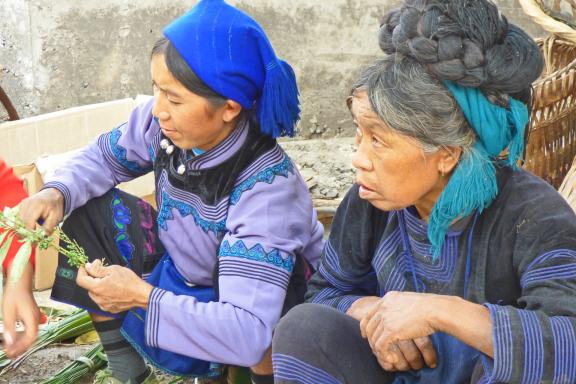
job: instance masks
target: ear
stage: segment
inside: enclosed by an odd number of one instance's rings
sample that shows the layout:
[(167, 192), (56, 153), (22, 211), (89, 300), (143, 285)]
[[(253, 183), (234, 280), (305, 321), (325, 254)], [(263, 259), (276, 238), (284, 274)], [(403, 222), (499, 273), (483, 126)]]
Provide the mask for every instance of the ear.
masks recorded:
[(229, 123), (231, 122), (239, 116), (242, 110), (242, 106), (238, 103), (232, 100), (228, 99), (223, 107), (222, 115), (222, 119), (225, 123)]
[(454, 169), (457, 165), (462, 154), (462, 147), (456, 146), (451, 146), (440, 149), (440, 158), (438, 162), (438, 172), (443, 175), (450, 174)]

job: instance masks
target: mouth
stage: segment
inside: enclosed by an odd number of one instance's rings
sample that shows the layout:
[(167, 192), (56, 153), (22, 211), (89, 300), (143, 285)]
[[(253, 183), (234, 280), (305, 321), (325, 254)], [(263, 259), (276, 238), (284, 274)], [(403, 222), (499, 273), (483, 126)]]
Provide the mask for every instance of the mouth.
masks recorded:
[(170, 138), (172, 138), (178, 133), (177, 131), (173, 129), (169, 129), (162, 127), (161, 126), (161, 130), (164, 135)]
[(376, 190), (365, 184), (360, 181), (355, 182), (359, 185), (359, 196), (364, 199), (368, 199), (375, 198), (377, 194)]

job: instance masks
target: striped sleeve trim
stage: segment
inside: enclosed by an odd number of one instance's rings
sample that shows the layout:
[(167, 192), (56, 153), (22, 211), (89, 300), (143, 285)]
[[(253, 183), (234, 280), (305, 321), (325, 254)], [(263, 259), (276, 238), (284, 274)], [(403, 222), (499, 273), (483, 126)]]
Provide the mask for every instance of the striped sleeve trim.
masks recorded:
[(514, 353), (510, 314), (507, 308), (498, 305), (488, 304), (484, 304), (489, 310), (492, 323), (493, 331), (494, 357), (494, 362), (490, 376), (489, 382), (508, 382), (512, 376), (513, 364), (513, 355)]
[(303, 362), (291, 356), (276, 353), (272, 355), (274, 375), (276, 379), (281, 379), (304, 384), (343, 384), (326, 372)]
[(159, 347), (159, 340), (158, 336), (160, 319), (160, 307), (161, 301), (167, 291), (158, 288), (154, 288), (150, 295), (147, 314), (146, 320), (145, 331), (145, 340), (147, 345), (151, 347)]
[(523, 378), (523, 382), (528, 383), (540, 383), (543, 377), (544, 365), (544, 349), (542, 337), (542, 329), (538, 317), (534, 311), (524, 310), (517, 310), (520, 318), (524, 335), (524, 357)]
[(339, 276), (337, 276), (329, 271), (326, 267), (324, 260), (322, 260), (319, 266), (318, 272), (321, 276), (333, 286), (343, 292), (348, 292), (352, 291), (354, 287), (353, 284), (346, 281)]
[(554, 378), (551, 384), (567, 384), (576, 382), (576, 336), (573, 323), (567, 317), (551, 317), (550, 322), (554, 345)]
[(262, 281), (271, 284), (278, 286), (282, 289), (286, 290), (288, 286), (291, 274), (282, 269), (261, 263), (251, 263), (231, 257), (221, 257), (219, 263), (219, 276), (234, 276)]
[(60, 182), (47, 182), (42, 188), (42, 190), (50, 188), (53, 188), (59, 190), (62, 194), (64, 198), (64, 215), (68, 214), (71, 208), (71, 196), (70, 189), (64, 184)]
[[(542, 254), (530, 263), (523, 274), (520, 282), (523, 289), (540, 283), (544, 281), (558, 279), (567, 280), (572, 279), (576, 279), (576, 251), (565, 249), (559, 249)], [(545, 265), (548, 263), (555, 263), (555, 265)]]
[(364, 296), (354, 295), (344, 295), (338, 290), (334, 288), (328, 287), (323, 289), (310, 300), (310, 302), (320, 304), (326, 305), (334, 308), (344, 313), (346, 313), (355, 301), (359, 299)]

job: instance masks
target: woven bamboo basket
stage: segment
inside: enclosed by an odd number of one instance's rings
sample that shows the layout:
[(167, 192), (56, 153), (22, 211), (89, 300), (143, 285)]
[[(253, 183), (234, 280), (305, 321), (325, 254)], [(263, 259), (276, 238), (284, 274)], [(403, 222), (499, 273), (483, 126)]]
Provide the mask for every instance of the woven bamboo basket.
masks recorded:
[(571, 168), (565, 178), (559, 190), (560, 194), (564, 197), (576, 213), (576, 158)]
[(546, 66), (543, 75), (533, 85), (533, 102), (527, 143), (525, 168), (544, 179), (556, 188), (559, 187), (568, 171), (576, 154), (576, 43), (560, 39), (553, 36), (538, 42), (541, 47), (545, 57)]
[(576, 2), (573, 0), (519, 0), (520, 5), (525, 13), (546, 30), (550, 32), (554, 35), (568, 41), (576, 42)]

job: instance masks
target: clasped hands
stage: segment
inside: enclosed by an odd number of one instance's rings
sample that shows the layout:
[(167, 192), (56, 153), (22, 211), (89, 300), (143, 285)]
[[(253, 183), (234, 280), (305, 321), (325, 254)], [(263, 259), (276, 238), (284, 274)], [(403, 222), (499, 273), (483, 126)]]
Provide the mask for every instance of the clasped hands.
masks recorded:
[(350, 307), (347, 314), (359, 320), (362, 337), (366, 338), (379, 363), (384, 370), (392, 372), (398, 371), (419, 370), (425, 367), (435, 368), (437, 363), (437, 356), (432, 342), (429, 336), (436, 332), (429, 309), (433, 304), (433, 295), (408, 292), (389, 292), (383, 297), (365, 297), (358, 300)]
[(153, 288), (152, 286), (143, 280), (130, 269), (116, 265), (104, 266), (100, 260), (96, 260), (91, 263), (87, 263), (85, 267), (79, 268), (76, 280), (77, 284), (87, 290), (90, 298), (104, 311), (112, 313), (118, 313), (126, 311), (136, 307), (141, 307), (146, 309), (148, 305), (148, 299)]

